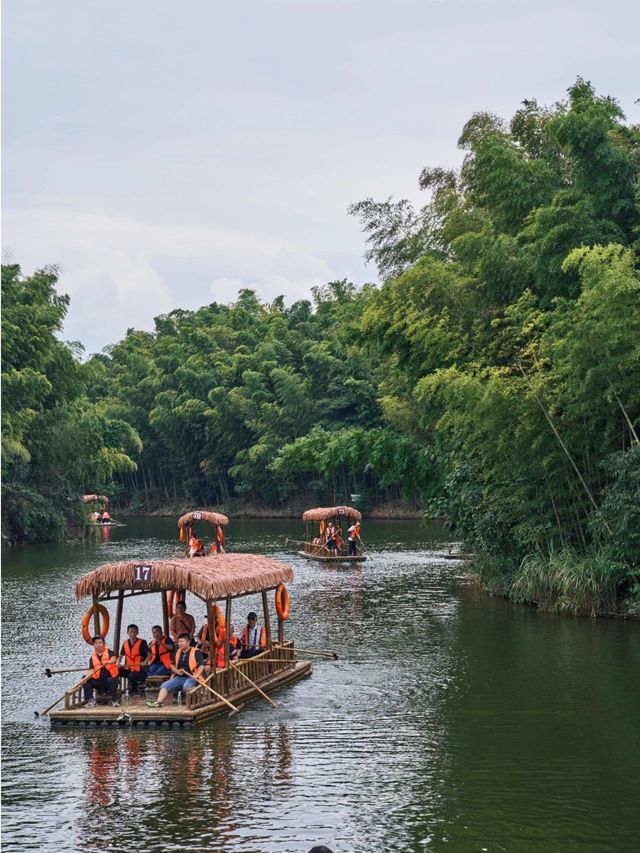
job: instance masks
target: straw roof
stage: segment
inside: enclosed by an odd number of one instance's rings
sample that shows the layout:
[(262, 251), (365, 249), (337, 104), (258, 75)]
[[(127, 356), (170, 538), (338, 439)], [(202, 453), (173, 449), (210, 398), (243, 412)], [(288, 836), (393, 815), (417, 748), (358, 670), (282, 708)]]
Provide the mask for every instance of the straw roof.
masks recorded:
[[(81, 577), (76, 586), (77, 599), (114, 590), (144, 589), (150, 591), (185, 589), (205, 598), (223, 598), (227, 596), (256, 592), (293, 580), (293, 571), (288, 565), (263, 556), (248, 554), (234, 553), (201, 558), (181, 558), (170, 560), (144, 561), (130, 561), (106, 564)], [(151, 567), (149, 581), (136, 582), (136, 567)]]
[(193, 511), (186, 514), (181, 517), (178, 522), (178, 527), (181, 528), (197, 523), (199, 521), (207, 521), (215, 525), (219, 525), (223, 526), (228, 524), (229, 520), (227, 516), (223, 514), (201, 510), (202, 511)]
[(336, 517), (342, 516), (359, 521), (362, 519), (362, 515), (357, 509), (347, 506), (338, 506), (334, 507), (309, 509), (303, 513), (302, 517), (303, 521), (314, 521), (327, 520)]
[(108, 497), (94, 494), (84, 495), (81, 498), (83, 503), (89, 503), (99, 501), (102, 503), (108, 503), (109, 501)]

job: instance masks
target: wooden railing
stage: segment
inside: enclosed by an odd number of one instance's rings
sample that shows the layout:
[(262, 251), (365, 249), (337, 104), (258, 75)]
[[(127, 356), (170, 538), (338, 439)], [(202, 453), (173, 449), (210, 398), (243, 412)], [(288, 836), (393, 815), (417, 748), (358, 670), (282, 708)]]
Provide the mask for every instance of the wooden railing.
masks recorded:
[[(242, 659), (230, 665), (228, 669), (218, 669), (215, 674), (207, 682), (214, 691), (230, 699), (235, 694), (247, 689), (249, 682), (238, 673), (239, 669), (252, 681), (259, 684), (274, 674), (293, 665), (295, 661), (295, 651), (292, 641), (286, 641), (282, 647), (264, 652), (251, 658)], [(196, 686), (186, 693), (186, 708), (191, 710), (216, 701), (215, 697), (204, 687)]]
[[(84, 693), (84, 683), (81, 682), (65, 692), (64, 705), (65, 710), (75, 710), (85, 706)], [(125, 679), (121, 678), (119, 680), (119, 693), (121, 694), (125, 688)]]

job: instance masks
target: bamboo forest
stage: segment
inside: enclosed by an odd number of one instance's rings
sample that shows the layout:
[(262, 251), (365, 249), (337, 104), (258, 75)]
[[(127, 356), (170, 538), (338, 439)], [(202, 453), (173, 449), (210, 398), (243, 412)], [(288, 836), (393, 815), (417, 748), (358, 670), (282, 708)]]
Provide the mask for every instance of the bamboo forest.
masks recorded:
[(153, 332), (129, 329), (125, 338), (92, 355), (80, 343), (61, 340), (68, 304), (63, 273), (53, 266), (26, 275), (16, 262), (2, 266), (2, 451), (4, 544), (64, 540), (85, 514), (78, 495), (97, 490), (125, 513), (142, 514), (199, 505), (237, 514), (347, 502), (356, 494), (365, 515), (379, 506), (412, 508), (426, 519), (442, 518), (474, 558), (469, 567), (485, 589), (548, 609), (578, 614), (640, 613), (640, 127), (628, 124), (616, 100), (579, 78), (552, 107), (525, 99), (510, 120), (483, 111), (472, 115), (460, 132), (461, 166), (456, 172), (428, 164), (418, 177), (424, 206), (393, 198), (355, 200), (347, 212), (361, 223), (368, 258), (381, 283), (321, 282), (303, 299), (288, 305), (283, 296), (266, 303), (248, 288), (231, 304), (213, 304), (156, 316)]

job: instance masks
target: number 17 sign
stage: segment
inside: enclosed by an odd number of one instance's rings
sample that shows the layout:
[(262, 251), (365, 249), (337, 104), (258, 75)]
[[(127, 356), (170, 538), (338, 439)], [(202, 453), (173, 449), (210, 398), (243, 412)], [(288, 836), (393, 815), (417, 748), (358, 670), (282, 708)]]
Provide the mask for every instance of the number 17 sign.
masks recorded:
[(134, 579), (136, 583), (149, 583), (152, 579), (153, 573), (152, 566), (148, 565), (136, 565), (134, 569)]

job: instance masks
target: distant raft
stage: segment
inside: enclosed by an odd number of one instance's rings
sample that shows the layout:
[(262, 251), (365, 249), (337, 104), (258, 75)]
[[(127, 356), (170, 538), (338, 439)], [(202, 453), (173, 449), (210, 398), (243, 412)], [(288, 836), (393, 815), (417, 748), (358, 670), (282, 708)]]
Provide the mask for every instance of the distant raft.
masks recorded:
[[(300, 542), (302, 549), (297, 553), (306, 559), (324, 562), (362, 562), (367, 559), (364, 545), (360, 537), (360, 525), (362, 516), (359, 510), (349, 506), (337, 506), (333, 507), (320, 507), (307, 510), (303, 513), (302, 518), (306, 525), (305, 539)], [(313, 525), (318, 522), (318, 533), (314, 536)]]

